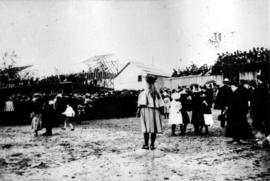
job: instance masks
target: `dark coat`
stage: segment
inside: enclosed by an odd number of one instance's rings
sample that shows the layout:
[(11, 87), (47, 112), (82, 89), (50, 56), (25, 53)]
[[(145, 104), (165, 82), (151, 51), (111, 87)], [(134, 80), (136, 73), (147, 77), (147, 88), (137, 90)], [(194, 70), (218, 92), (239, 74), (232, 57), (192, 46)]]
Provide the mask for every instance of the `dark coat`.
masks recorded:
[(249, 107), (248, 106), (249, 96), (248, 92), (245, 88), (241, 87), (239, 87), (235, 92), (234, 91), (230, 100), (229, 98), (228, 111), (228, 119), (235, 119), (240, 118), (247, 115)]
[(267, 115), (267, 113), (269, 110), (267, 106), (268, 90), (267, 86), (265, 84), (261, 84), (263, 85), (260, 85), (256, 88), (254, 90), (251, 95), (251, 114), (253, 121), (254, 119), (257, 121), (261, 120), (262, 121)]
[(49, 105), (47, 102), (45, 105), (44, 103), (44, 107), (42, 116), (43, 126), (46, 127), (52, 127), (54, 122), (55, 122), (56, 117), (54, 107), (53, 109), (53, 105)]
[(55, 109), (57, 114), (60, 114), (65, 111), (66, 107), (66, 100), (64, 98), (58, 97), (57, 97), (55, 105)]
[(214, 97), (214, 90), (211, 88), (208, 89), (206, 89), (206, 93), (205, 93), (207, 97), (207, 102), (211, 108), (213, 103)]
[(248, 96), (249, 98), (248, 90), (242, 87), (238, 87), (233, 93), (228, 105), (227, 121), (226, 136), (231, 137), (237, 139), (248, 139), (252, 137), (252, 135), (250, 127), (247, 121), (246, 114), (247, 116), (248, 110)]
[(192, 118), (191, 123), (194, 125), (198, 125), (196, 126), (203, 125), (204, 125), (204, 121), (202, 105), (202, 97), (201, 99), (200, 94), (199, 92), (197, 93), (193, 93), (192, 98)]
[(188, 110), (189, 112), (190, 108), (190, 102), (192, 101), (187, 100), (187, 97), (190, 95), (186, 94), (181, 94), (180, 101), (182, 105), (181, 113), (182, 115), (184, 125), (185, 124), (186, 124), (190, 123), (189, 117), (187, 113)]
[(230, 87), (226, 85), (225, 85), (221, 87), (218, 92), (215, 102), (215, 109), (219, 109), (224, 110), (226, 106), (227, 107), (232, 96), (232, 91)]
[(41, 114), (43, 111), (43, 100), (40, 98), (39, 98), (35, 101), (33, 101), (33, 107), (32, 105), (33, 111), (36, 115), (37, 114)]
[(202, 113), (205, 114), (211, 114), (211, 100), (210, 102), (209, 97), (202, 97), (201, 99), (201, 103)]

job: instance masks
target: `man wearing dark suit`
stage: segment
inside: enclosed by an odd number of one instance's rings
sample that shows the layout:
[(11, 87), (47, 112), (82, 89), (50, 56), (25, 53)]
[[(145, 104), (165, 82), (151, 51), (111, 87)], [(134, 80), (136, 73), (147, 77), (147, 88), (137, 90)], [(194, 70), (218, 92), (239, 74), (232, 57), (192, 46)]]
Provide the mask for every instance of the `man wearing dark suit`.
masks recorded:
[(215, 102), (215, 109), (220, 109), (221, 111), (221, 115), (219, 116), (221, 123), (221, 127), (224, 128), (225, 126), (225, 121), (226, 121), (225, 117), (225, 113), (228, 107), (229, 101), (231, 99), (232, 95), (232, 91), (230, 86), (230, 82), (228, 78), (225, 78), (223, 82), (224, 85), (218, 90), (217, 96)]
[(239, 83), (237, 82), (233, 82), (232, 81), (231, 86), (233, 93), (231, 99), (229, 99), (228, 110), (227, 117), (228, 115), (226, 131), (226, 136), (232, 138), (232, 140), (228, 142), (232, 143), (233, 142), (242, 143), (242, 140), (250, 139), (253, 136), (249, 125), (246, 116), (248, 112), (249, 107), (248, 105), (249, 97), (248, 90), (242, 86), (237, 84)]
[(259, 132), (264, 133), (268, 132), (267, 129), (269, 129), (268, 126), (269, 124), (267, 120), (267, 116), (269, 109), (267, 102), (268, 100), (268, 88), (265, 80), (263, 76), (259, 75), (258, 77), (257, 75), (257, 81), (258, 85), (254, 90), (251, 95), (251, 111), (250, 111), (253, 122), (253, 125)]

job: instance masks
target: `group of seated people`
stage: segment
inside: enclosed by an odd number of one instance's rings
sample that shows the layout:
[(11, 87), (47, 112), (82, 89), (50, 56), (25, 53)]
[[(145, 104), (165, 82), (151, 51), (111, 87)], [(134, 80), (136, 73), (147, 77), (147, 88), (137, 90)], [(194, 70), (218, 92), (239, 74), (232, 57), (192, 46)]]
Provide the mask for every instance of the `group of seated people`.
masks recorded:
[(270, 50), (266, 49), (268, 48), (260, 47), (256, 47), (258, 48), (253, 48), (252, 50), (246, 51), (242, 51), (238, 50), (232, 53), (228, 53), (228, 52), (220, 54), (218, 54), (218, 57), (217, 62), (219, 62), (225, 64), (244, 64), (256, 62), (260, 62), (269, 60), (270, 54)]
[(256, 47), (258, 48), (254, 48), (247, 51), (241, 51), (239, 50), (232, 52), (217, 53), (217, 59), (214, 65), (212, 66), (203, 65), (200, 67), (198, 67), (194, 65), (189, 66), (182, 70), (174, 70), (172, 76), (175, 77), (185, 76), (192, 75), (203, 75), (207, 74), (212, 75), (222, 74), (223, 72), (224, 65), (233, 65), (235, 66), (240, 65), (243, 67), (249, 67), (247, 68), (252, 69), (253, 68), (248, 65), (252, 65), (255, 63), (265, 63), (270, 60), (270, 50), (266, 48), (262, 47)]
[(65, 82), (69, 82), (87, 85), (91, 85), (96, 86), (97, 84), (97, 79), (93, 78), (95, 77), (89, 78), (88, 73), (84, 72), (80, 72), (82, 73), (70, 74), (53, 75), (42, 78), (36, 78), (32, 77), (24, 78), (20, 78), (20, 76), (18, 76), (15, 78), (10, 79), (8, 78), (3, 79), (0, 84), (0, 88), (8, 88), (20, 86), (42, 85), (46, 85), (57, 84)]

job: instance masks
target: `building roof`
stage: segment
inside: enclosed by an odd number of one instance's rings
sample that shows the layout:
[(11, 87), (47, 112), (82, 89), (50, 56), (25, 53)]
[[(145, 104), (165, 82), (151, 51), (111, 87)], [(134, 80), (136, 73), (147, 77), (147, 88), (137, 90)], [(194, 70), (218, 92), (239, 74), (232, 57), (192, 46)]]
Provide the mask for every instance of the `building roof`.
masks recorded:
[(0, 74), (11, 73), (11, 72), (16, 73), (17, 73), (32, 66), (33, 65), (27, 65), (29, 66), (25, 66), (15, 67), (9, 68), (2, 70), (0, 70)]
[(123, 72), (128, 66), (133, 65), (145, 72), (149, 75), (153, 75), (161, 77), (170, 77), (170, 75), (169, 74), (164, 72), (164, 71), (152, 66), (147, 66), (141, 63), (137, 62), (136, 62), (131, 61), (127, 63), (117, 74), (114, 78), (115, 78)]
[(108, 58), (112, 57), (113, 54), (103, 54), (105, 55), (100, 55), (94, 56), (88, 59), (83, 61), (82, 63), (89, 64), (96, 63), (102, 61), (107, 61)]

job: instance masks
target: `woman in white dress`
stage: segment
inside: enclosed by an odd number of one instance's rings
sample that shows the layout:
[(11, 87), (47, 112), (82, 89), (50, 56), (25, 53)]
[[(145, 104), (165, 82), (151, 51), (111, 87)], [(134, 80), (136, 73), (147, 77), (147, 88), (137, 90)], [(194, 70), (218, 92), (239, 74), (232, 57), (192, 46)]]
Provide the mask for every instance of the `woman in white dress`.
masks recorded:
[(170, 109), (169, 120), (168, 124), (171, 125), (172, 131), (172, 136), (175, 136), (175, 133), (176, 125), (181, 125), (183, 124), (183, 120), (181, 112), (182, 105), (181, 104), (178, 100), (180, 99), (180, 94), (176, 93), (173, 93), (172, 96), (172, 100), (170, 104)]

